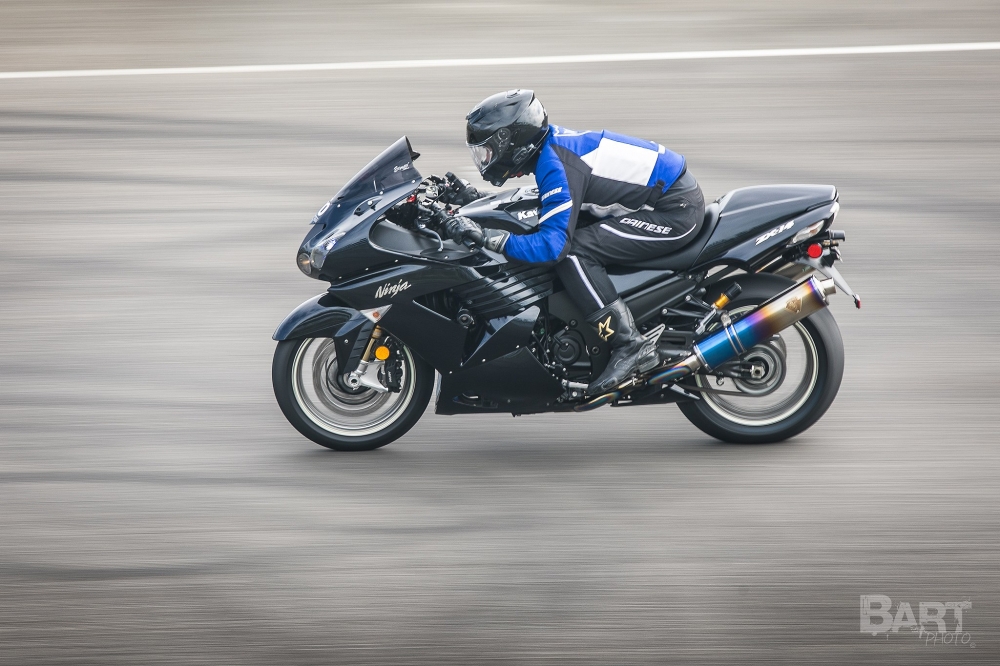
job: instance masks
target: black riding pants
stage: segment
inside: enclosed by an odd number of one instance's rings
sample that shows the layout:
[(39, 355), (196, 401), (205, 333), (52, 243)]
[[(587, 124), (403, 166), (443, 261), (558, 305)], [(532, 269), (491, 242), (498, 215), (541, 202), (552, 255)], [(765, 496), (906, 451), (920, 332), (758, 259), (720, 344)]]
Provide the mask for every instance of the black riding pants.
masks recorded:
[(556, 271), (572, 299), (586, 315), (592, 314), (620, 298), (605, 269), (606, 265), (625, 265), (665, 255), (677, 251), (685, 246), (698, 234), (704, 222), (705, 204), (701, 190), (693, 176), (685, 172), (677, 182), (663, 194), (653, 207), (646, 207), (636, 212), (605, 219), (576, 231), (572, 238), (568, 255), (556, 267)]

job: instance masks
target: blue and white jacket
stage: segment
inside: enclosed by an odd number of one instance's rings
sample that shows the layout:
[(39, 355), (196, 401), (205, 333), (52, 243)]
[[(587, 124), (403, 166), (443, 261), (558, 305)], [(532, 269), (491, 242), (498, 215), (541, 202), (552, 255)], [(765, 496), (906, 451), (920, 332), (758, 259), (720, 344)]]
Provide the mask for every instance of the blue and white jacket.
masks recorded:
[(510, 258), (531, 263), (554, 262), (566, 257), (581, 208), (599, 217), (617, 216), (638, 210), (672, 185), (685, 170), (684, 157), (656, 143), (605, 131), (578, 132), (553, 125), (539, 153), (535, 175), (542, 205), (539, 215), (539, 226), (533, 234), (512, 235), (507, 241), (503, 252)]

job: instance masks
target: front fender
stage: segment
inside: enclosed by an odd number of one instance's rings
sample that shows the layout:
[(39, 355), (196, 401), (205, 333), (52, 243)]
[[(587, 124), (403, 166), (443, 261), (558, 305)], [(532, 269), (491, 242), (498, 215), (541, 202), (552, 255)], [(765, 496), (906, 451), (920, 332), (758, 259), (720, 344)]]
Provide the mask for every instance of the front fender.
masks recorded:
[(279, 341), (310, 337), (334, 339), (339, 369), (343, 372), (350, 372), (356, 368), (362, 352), (370, 337), (374, 324), (356, 310), (338, 305), (342, 302), (328, 292), (315, 297), (303, 303), (285, 317), (272, 336), (274, 340)]
[(342, 324), (360, 314), (358, 311), (341, 306), (341, 302), (330, 294), (324, 293), (301, 304), (284, 318), (271, 337), (277, 341), (306, 337), (333, 337)]

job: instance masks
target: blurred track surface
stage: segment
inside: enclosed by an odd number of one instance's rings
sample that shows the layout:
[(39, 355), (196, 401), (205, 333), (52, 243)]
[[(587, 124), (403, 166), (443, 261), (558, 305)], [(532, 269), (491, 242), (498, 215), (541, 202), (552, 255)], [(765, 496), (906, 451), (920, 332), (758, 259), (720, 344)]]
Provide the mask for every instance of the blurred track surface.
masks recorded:
[[(1000, 53), (975, 52), (715, 61), (619, 63), (510, 68), (8, 81), (0, 86), (0, 660), (9, 664), (324, 663), (996, 663), (1000, 657), (998, 382), (997, 172), (1000, 165)], [(723, 446), (691, 427), (674, 407), (598, 411), (580, 416), (427, 417), (404, 439), (369, 455), (335, 455), (301, 438), (283, 420), (269, 389), (270, 333), (290, 308), (323, 289), (297, 272), (293, 254), (312, 214), (349, 176), (402, 133), (414, 142), (422, 172), (473, 175), (463, 140), (463, 116), (484, 95), (518, 85), (537, 90), (555, 122), (576, 128), (606, 128), (657, 140), (684, 153), (710, 199), (742, 185), (820, 181), (840, 187), (847, 277), (865, 298), (859, 313), (840, 297), (833, 306), (846, 340), (848, 366), (839, 398), (822, 422), (792, 442), (759, 447)], [(1000, 35), (1000, 11), (993, 2), (797, 3), (775, 0), (756, 8), (721, 0), (678, 9), (658, 3), (445, 3), (336, 6), (328, 3), (7, 2), (0, 6), (0, 70), (147, 67), (683, 50), (989, 41)], [(886, 594), (896, 602), (973, 601), (964, 622), (977, 647), (930, 646), (907, 633), (875, 638), (858, 632), (861, 594)]]

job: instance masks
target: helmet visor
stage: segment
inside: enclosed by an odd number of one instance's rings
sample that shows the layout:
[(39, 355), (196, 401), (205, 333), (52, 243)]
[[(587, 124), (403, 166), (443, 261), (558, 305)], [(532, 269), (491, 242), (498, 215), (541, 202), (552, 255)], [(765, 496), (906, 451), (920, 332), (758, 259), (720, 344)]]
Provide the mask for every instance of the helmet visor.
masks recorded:
[(468, 145), (475, 165), (481, 174), (485, 171), (488, 166), (493, 162), (494, 156), (494, 150), (488, 139), (487, 141), (477, 145)]

